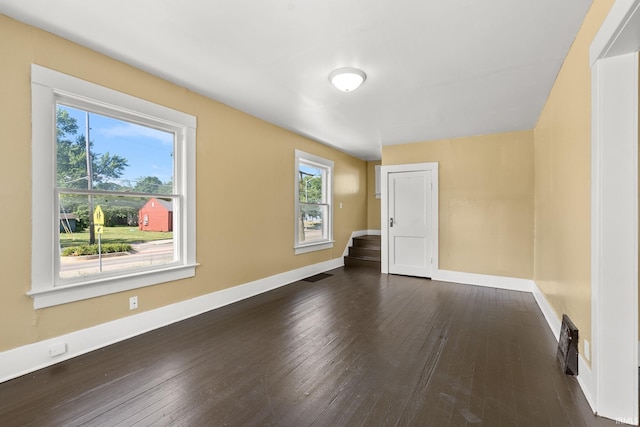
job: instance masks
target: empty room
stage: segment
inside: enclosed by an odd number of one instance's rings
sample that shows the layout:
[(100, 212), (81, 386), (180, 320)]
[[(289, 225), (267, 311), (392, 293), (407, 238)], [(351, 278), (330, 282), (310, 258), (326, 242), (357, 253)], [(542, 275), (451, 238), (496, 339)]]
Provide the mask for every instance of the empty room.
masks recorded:
[(0, 141), (4, 236), (0, 249), (0, 426), (144, 425), (421, 426), (579, 426), (638, 425), (638, 239), (638, 133), (640, 0), (394, 2), (390, 1), (158, 1), (0, 0)]

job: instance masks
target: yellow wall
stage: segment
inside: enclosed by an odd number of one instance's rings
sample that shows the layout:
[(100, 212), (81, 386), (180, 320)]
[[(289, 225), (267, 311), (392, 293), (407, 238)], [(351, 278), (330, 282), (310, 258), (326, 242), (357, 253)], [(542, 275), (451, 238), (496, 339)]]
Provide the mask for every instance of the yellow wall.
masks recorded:
[(389, 146), (383, 147), (383, 165), (430, 162), (439, 162), (439, 269), (522, 278), (533, 278), (533, 133), (529, 131), (517, 132)]
[[(30, 63), (35, 63), (197, 116), (197, 161), (198, 266), (196, 278), (135, 290), (144, 311), (340, 256), (353, 230), (380, 229), (380, 201), (373, 196), (373, 165), (267, 123), (80, 46), (0, 15), (0, 140), (5, 154), (0, 157), (0, 198), (5, 202), (3, 242), (0, 246), (0, 268), (4, 273), (0, 290), (0, 351), (5, 350), (130, 315), (127, 301), (132, 291), (35, 311), (26, 292), (30, 289), (31, 141), (30, 116)], [(590, 75), (587, 49), (614, 0), (595, 0), (567, 57), (534, 130), (528, 131), (383, 147), (383, 165), (436, 161), (440, 163), (440, 269), (534, 279), (558, 315), (568, 313), (580, 330), (581, 339), (591, 340), (590, 247)], [(293, 256), (293, 161), (295, 148), (335, 160), (335, 247), (331, 250)], [(255, 177), (246, 171), (259, 171), (261, 187), (257, 189)]]
[[(0, 197), (3, 201), (3, 242), (0, 246), (0, 269), (3, 275), (0, 288), (0, 351), (9, 349), (130, 315), (127, 302), (130, 295), (138, 295), (140, 308), (137, 313), (312, 264), (340, 257), (352, 232), (367, 228), (367, 166), (365, 162), (262, 121), (73, 43), (0, 15), (0, 118), (0, 140), (4, 154), (0, 159)], [(197, 259), (200, 264), (195, 278), (35, 311), (26, 292), (30, 289), (31, 145), (30, 103), (30, 66), (32, 62), (89, 81), (194, 115), (198, 120), (197, 145)], [(334, 237), (336, 242), (333, 249), (295, 256), (292, 249), (294, 238), (294, 152), (297, 148), (335, 161), (334, 193), (335, 209)], [(341, 201), (344, 208), (336, 208)]]
[(368, 187), (367, 192), (367, 230), (381, 230), (381, 200), (375, 196), (375, 166), (381, 164), (380, 160), (373, 162), (368, 162), (367, 165)]
[(590, 45), (614, 1), (610, 0), (596, 0), (593, 4), (561, 69), (534, 131), (535, 177), (535, 218), (536, 230), (534, 276), (536, 283), (560, 318), (563, 313), (568, 314), (580, 331), (580, 347), (582, 352), (584, 339), (591, 340), (590, 218), (591, 106), (591, 77), (588, 54)]

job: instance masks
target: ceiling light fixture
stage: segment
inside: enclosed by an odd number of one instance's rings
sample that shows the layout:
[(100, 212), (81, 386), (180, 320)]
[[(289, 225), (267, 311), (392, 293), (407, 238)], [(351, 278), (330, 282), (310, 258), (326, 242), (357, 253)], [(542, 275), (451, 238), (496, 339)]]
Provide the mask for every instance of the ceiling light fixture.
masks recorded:
[(350, 92), (358, 88), (366, 79), (366, 74), (361, 70), (354, 68), (350, 68), (343, 68), (332, 71), (329, 75), (330, 82), (339, 90), (345, 92)]

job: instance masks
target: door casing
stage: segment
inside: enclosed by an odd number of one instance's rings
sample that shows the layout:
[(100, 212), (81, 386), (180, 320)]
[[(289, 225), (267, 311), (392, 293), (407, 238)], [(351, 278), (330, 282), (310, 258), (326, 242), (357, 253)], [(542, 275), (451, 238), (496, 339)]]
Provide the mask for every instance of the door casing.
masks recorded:
[(591, 315), (592, 331), (591, 378), (578, 377), (594, 411), (599, 415), (629, 424), (638, 425), (638, 235), (638, 58), (640, 26), (640, 0), (616, 0), (590, 47), (592, 91), (591, 245)]

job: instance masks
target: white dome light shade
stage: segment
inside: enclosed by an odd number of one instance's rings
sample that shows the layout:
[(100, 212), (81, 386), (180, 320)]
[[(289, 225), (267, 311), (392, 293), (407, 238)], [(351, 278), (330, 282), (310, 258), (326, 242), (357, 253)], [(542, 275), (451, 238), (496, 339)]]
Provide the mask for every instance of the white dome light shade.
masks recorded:
[(339, 90), (345, 92), (349, 92), (358, 88), (366, 79), (366, 74), (361, 70), (353, 68), (343, 68), (332, 71), (329, 77), (330, 82)]

